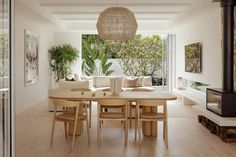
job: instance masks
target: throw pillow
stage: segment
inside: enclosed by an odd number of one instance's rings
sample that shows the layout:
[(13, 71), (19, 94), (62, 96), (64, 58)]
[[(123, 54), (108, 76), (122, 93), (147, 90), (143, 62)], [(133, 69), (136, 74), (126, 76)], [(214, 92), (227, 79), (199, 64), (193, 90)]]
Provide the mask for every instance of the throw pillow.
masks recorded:
[(139, 79), (137, 78), (125, 78), (125, 85), (126, 89), (128, 87), (139, 87), (140, 86), (139, 81)]
[(143, 86), (147, 86), (151, 87), (152, 85), (152, 77), (150, 76), (144, 76), (142, 82), (143, 82)]

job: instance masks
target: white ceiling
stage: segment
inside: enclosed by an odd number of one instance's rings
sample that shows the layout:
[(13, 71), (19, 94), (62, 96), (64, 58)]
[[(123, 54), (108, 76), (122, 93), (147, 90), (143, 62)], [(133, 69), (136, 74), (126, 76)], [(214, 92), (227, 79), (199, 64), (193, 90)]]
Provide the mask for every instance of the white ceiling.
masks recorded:
[(68, 30), (77, 30), (82, 29), (82, 26), (88, 29), (94, 29), (100, 12), (109, 7), (115, 6), (119, 6), (126, 7), (133, 11), (136, 17), (139, 26), (152, 24), (159, 29), (163, 29), (180, 15), (193, 5), (193, 2), (199, 0), (19, 0), (51, 20), (62, 26)]

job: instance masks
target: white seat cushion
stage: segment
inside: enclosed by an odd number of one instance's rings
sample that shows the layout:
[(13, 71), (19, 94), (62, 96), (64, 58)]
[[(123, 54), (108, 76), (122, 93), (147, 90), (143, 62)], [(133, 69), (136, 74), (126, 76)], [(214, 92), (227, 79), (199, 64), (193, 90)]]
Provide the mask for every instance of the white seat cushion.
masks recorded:
[(93, 79), (93, 87), (97, 88), (102, 87), (110, 87), (110, 78), (122, 78), (123, 81), (123, 77), (121, 76), (94, 76)]
[(59, 83), (59, 89), (66, 89), (81, 88), (89, 88), (89, 81), (85, 80), (72, 81), (68, 81), (60, 80)]

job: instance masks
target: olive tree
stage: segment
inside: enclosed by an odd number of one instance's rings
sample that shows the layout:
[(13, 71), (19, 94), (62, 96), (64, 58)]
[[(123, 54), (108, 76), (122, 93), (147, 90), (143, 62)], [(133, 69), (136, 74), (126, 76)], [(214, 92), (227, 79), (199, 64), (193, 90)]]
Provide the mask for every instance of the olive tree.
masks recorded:
[(0, 33), (0, 77), (4, 77), (8, 75), (8, 34), (4, 33)]
[(131, 76), (149, 75), (153, 77), (155, 77), (156, 72), (161, 69), (162, 58), (163, 50), (162, 43), (163, 41), (159, 35), (148, 36), (144, 37), (137, 35), (135, 39), (136, 40), (128, 41), (108, 41), (109, 48), (113, 53), (115, 52), (120, 60), (119, 61), (122, 68), (125, 74)]

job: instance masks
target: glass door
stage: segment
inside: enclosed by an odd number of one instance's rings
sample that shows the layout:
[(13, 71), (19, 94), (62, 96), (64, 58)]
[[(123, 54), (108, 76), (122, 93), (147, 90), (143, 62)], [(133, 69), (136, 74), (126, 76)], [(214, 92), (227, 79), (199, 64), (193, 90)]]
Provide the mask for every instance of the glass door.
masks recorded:
[(10, 105), (10, 90), (9, 92), (10, 72), (10, 57), (9, 53), (10, 47), (10, 17), (10, 0), (1, 0), (0, 9), (0, 157), (6, 157), (10, 156), (10, 142), (9, 142), (11, 137), (10, 134)]
[(162, 92), (172, 92), (173, 88), (175, 85), (175, 35), (171, 34), (168, 34), (167, 36), (163, 38), (163, 43), (162, 64)]

